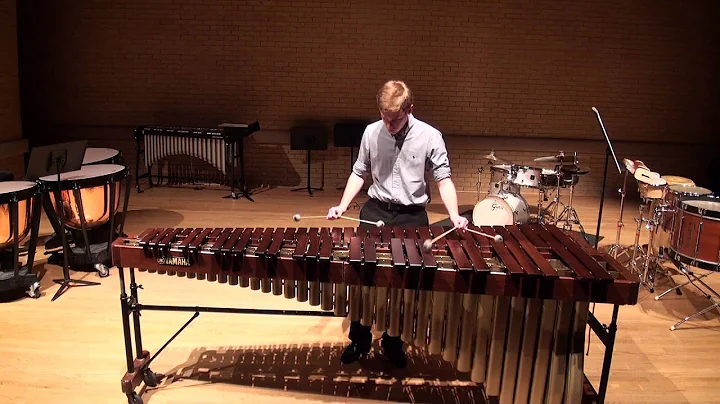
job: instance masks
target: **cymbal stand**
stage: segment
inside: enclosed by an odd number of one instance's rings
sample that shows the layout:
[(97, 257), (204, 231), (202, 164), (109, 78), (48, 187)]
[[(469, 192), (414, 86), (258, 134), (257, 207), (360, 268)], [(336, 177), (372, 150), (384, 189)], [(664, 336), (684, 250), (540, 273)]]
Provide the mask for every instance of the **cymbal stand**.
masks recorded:
[[(566, 208), (566, 205), (561, 202), (560, 189), (561, 178), (561, 174), (562, 173), (558, 172), (557, 177), (557, 181), (555, 187), (555, 194), (552, 202), (545, 208), (541, 210), (544, 212), (549, 212), (554, 209), (552, 224), (557, 223), (559, 216), (558, 210), (562, 204), (563, 212)], [(545, 220), (545, 216), (542, 212), (543, 221)], [(540, 217), (541, 211), (539, 210), (538, 216)]]
[[(658, 273), (657, 269), (658, 263), (658, 254), (655, 253), (655, 248), (654, 244), (658, 229), (660, 212), (658, 208), (653, 206), (654, 202), (651, 201), (647, 203), (649, 217), (645, 218), (643, 214), (643, 205), (640, 206), (640, 217), (635, 219), (638, 223), (635, 241), (632, 258), (630, 264), (633, 270), (639, 277), (642, 284), (652, 293), (654, 292), (654, 283)], [(649, 232), (649, 237), (647, 247), (643, 252), (639, 240), (644, 222)], [(638, 263), (642, 259), (642, 264)]]
[(481, 194), (482, 178), (482, 174), (484, 170), (482, 167), (480, 168), (478, 168), (478, 177), (476, 185), (477, 191), (477, 200), (479, 201), (482, 199)]
[[(661, 294), (655, 297), (656, 302), (672, 291), (677, 290), (679, 295), (679, 289), (684, 286), (690, 284), (699, 290), (702, 295), (708, 299), (709, 299), (712, 304), (704, 309), (686, 317), (670, 327), (671, 332), (675, 330), (684, 323), (694, 318), (704, 314), (716, 308), (720, 313), (720, 294), (705, 283), (702, 279), (712, 274), (718, 273), (720, 270), (720, 263), (713, 270), (709, 270), (708, 273), (697, 276), (684, 264), (679, 262), (673, 258), (671, 259), (680, 272), (687, 277), (688, 281), (667, 290)], [(696, 282), (700, 284), (710, 292), (704, 291)]]
[(615, 243), (610, 247), (608, 252), (612, 257), (617, 259), (618, 255), (622, 253), (627, 253), (628, 248), (620, 247), (620, 238), (622, 229), (624, 226), (623, 220), (624, 210), (624, 202), (626, 194), (627, 179), (628, 175), (628, 171), (626, 168), (624, 177), (623, 186), (619, 191), (621, 195), (620, 208), (620, 214), (619, 219), (617, 223), (617, 230)]
[(581, 223), (578, 215), (576, 210), (574, 209), (573, 204), (574, 186), (577, 175), (575, 174), (571, 174), (569, 179), (570, 183), (570, 190), (569, 203), (557, 218), (555, 224), (560, 222), (564, 222), (563, 226), (563, 230), (568, 231), (572, 230), (573, 223), (579, 226), (582, 235), (587, 241), (586, 233)]

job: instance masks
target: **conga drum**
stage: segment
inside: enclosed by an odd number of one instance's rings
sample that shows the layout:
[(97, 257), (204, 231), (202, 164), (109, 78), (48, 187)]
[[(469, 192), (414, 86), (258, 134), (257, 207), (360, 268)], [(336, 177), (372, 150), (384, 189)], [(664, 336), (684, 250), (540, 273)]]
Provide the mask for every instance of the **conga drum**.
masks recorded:
[(121, 155), (120, 151), (115, 149), (109, 148), (86, 148), (84, 156), (82, 165), (103, 164), (119, 164), (121, 159)]
[(678, 203), (678, 209), (674, 219), (672, 237), (670, 245), (670, 255), (678, 261), (687, 265), (713, 271), (720, 271), (720, 197), (709, 196), (692, 196), (681, 199)]
[[(26, 181), (8, 181), (0, 183), (0, 292), (29, 288), (26, 293), (34, 298), (40, 297), (38, 280), (32, 270), (39, 229), (41, 200), (42, 196), (37, 183)], [(21, 246), (30, 235), (29, 245), (27, 249), (27, 264), (23, 267), (19, 260)]]

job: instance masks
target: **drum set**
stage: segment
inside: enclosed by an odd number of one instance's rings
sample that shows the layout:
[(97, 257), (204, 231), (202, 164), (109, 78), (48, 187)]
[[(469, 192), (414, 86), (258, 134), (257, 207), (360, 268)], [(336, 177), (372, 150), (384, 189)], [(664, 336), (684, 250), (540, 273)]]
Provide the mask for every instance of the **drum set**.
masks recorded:
[[(62, 151), (62, 145), (53, 145), (32, 149), (25, 180), (0, 182), (0, 292), (22, 288), (29, 288), (27, 294), (35, 298), (39, 297), (39, 282), (32, 268), (37, 245), (42, 206), (56, 234), (45, 242), (45, 255), (50, 255), (47, 262), (63, 266), (63, 279), (53, 280), (62, 285), (52, 300), (56, 300), (71, 284), (94, 285), (99, 283), (69, 278), (69, 268), (80, 270), (91, 268), (102, 277), (108, 276), (111, 259), (111, 242), (122, 235), (130, 191), (130, 177), (128, 168), (122, 165), (122, 155), (118, 150), (103, 148), (81, 148), (82, 165), (78, 160), (79, 169), (68, 171), (54, 169), (53, 161), (57, 160), (57, 166), (73, 158), (74, 151)], [(21, 265), (20, 258), (23, 252), (27, 255), (26, 263)], [(39, 169), (37, 164), (47, 164)], [(48, 175), (38, 176), (39, 171)], [(28, 247), (22, 246), (29, 241)]]
[[(573, 206), (574, 189), (582, 175), (590, 172), (580, 170), (577, 154), (567, 155), (561, 151), (556, 156), (540, 157), (533, 160), (538, 163), (554, 163), (554, 169), (516, 164), (496, 156), (494, 150), (491, 153), (483, 157), (490, 162), (490, 184), (486, 194), (482, 195), (482, 175), (484, 168), (478, 170), (478, 201), (473, 209), (472, 222), (477, 226), (512, 225), (532, 222), (554, 224), (562, 224), (563, 230), (570, 230), (577, 224), (584, 238), (585, 231)], [(537, 214), (533, 217), (530, 212), (530, 205), (522, 193), (522, 189), (534, 189), (538, 191)], [(564, 189), (569, 191), (568, 204), (563, 203), (561, 194)], [(542, 205), (551, 198), (553, 199), (546, 207)]]
[[(693, 286), (712, 302), (711, 306), (685, 318), (671, 327), (671, 331), (689, 320), (716, 308), (720, 308), (720, 295), (701, 279), (720, 271), (720, 197), (713, 194), (712, 190), (697, 186), (694, 181), (688, 178), (672, 175), (662, 176), (658, 173), (652, 171), (640, 160), (622, 159), (626, 169), (621, 201), (621, 210), (616, 241), (608, 251), (613, 257), (618, 258), (624, 255), (629, 257), (628, 268), (638, 275), (642, 284), (653, 294), (658, 275), (664, 275), (671, 280), (669, 271), (673, 266), (687, 278), (687, 282), (675, 286), (656, 296), (655, 301), (673, 291), (680, 295), (680, 288), (689, 284)], [(641, 201), (638, 214), (635, 220), (637, 224), (634, 244), (628, 247), (621, 246), (619, 240), (622, 224), (623, 208), (628, 174), (632, 174), (638, 185), (638, 191)], [(644, 227), (648, 232), (647, 244), (641, 244), (641, 234)], [(690, 267), (693, 267), (709, 271), (698, 277)], [(668, 267), (665, 263), (674, 264)]]

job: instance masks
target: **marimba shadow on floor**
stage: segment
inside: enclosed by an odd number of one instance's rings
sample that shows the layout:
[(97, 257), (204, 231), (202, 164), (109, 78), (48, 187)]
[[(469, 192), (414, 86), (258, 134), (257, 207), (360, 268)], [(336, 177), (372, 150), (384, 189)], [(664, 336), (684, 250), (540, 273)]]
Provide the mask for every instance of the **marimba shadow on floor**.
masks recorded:
[(443, 402), (483, 404), (487, 402), (481, 385), (471, 382), (468, 375), (457, 372), (452, 365), (438, 356), (432, 356), (411, 347), (407, 348), (408, 367), (404, 369), (394, 369), (383, 356), (377, 341), (367, 358), (351, 365), (341, 365), (340, 358), (345, 344), (301, 345), (272, 345), (209, 349), (200, 348), (193, 351), (186, 363), (168, 372), (156, 388), (148, 388), (142, 396), (147, 397), (182, 380), (202, 381), (212, 383), (222, 383), (291, 392), (315, 394), (337, 397), (399, 402), (426, 403)]

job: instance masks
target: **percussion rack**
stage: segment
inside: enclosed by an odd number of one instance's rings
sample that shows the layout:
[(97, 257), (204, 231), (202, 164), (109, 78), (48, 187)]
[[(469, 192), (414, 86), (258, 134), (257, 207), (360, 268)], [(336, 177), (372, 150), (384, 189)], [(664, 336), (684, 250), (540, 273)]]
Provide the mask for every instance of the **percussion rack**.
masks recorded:
[[(162, 263), (160, 259), (153, 258), (154, 253), (150, 252), (149, 260), (157, 264), (148, 266), (156, 269), (141, 269), (136, 254), (126, 256), (128, 265), (122, 265), (124, 251), (130, 250), (122, 248), (124, 240), (115, 240), (113, 251), (113, 259), (118, 267), (120, 283), (120, 300), (127, 370), (121, 381), (122, 392), (127, 396), (129, 404), (143, 404), (142, 398), (134, 391), (143, 381), (148, 387), (157, 387), (160, 375), (150, 370), (150, 363), (202, 313), (246, 314), (313, 317), (333, 317), (338, 316), (333, 311), (289, 310), (206, 306), (191, 306), (144, 304), (140, 302), (138, 290), (144, 287), (137, 283), (135, 270), (173, 274), (186, 270), (188, 275), (194, 272), (200, 280), (203, 268), (190, 268), (198, 263), (192, 263), (188, 260), (170, 258)], [(595, 259), (600, 258), (607, 261), (608, 266), (621, 272), (620, 278), (629, 281), (619, 294), (613, 292), (614, 297), (600, 293), (599, 302), (614, 304), (610, 324), (603, 324), (591, 311), (587, 311), (587, 324), (596, 335), (605, 348), (599, 387), (596, 391), (583, 372), (583, 403), (589, 402), (601, 404), (605, 403), (614, 348), (618, 328), (617, 323), (620, 305), (635, 304), (637, 300), (638, 285), (637, 278), (624, 271), (622, 266), (607, 254), (593, 249), (584, 239), (570, 232), (567, 236), (571, 245), (562, 250), (573, 254), (584, 253)], [(189, 312), (194, 314), (152, 355), (143, 347), (140, 317), (142, 310), (176, 312)], [(149, 229), (139, 235), (146, 240), (156, 240), (155, 247), (164, 243), (170, 245), (170, 240), (181, 231), (170, 229), (154, 233), (152, 238)], [(207, 237), (213, 229), (185, 229), (184, 234), (199, 234), (200, 238)], [(224, 275), (205, 270), (209, 281)], [(502, 243), (496, 246), (508, 260), (512, 260)], [(503, 276), (510, 280), (510, 273), (491, 272), (485, 276)], [(129, 272), (129, 295), (124, 272), (127, 268)], [(238, 240), (238, 236), (228, 237), (221, 237), (216, 240)], [(524, 293), (519, 286), (514, 292), (520, 296)], [(395, 268), (400, 264), (394, 259), (391, 265)], [(267, 242), (265, 248), (272, 250), (269, 243), (275, 239)], [(190, 242), (187, 238), (183, 244), (188, 247)], [(554, 234), (558, 234), (553, 227), (549, 226)], [(255, 229), (255, 234), (260, 234), (260, 229)], [(209, 243), (217, 246), (221, 242)], [(225, 246), (221, 246), (221, 251), (225, 251)], [(157, 269), (167, 265), (166, 269)], [(230, 249), (231, 253), (238, 252)]]

